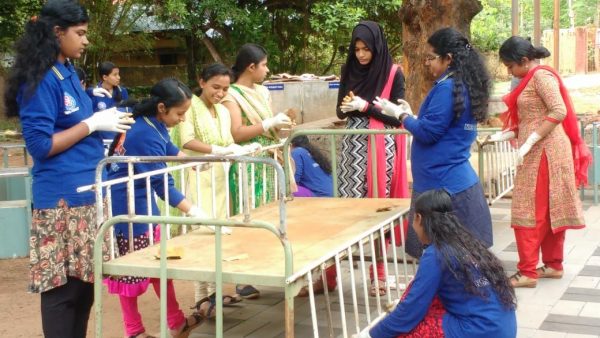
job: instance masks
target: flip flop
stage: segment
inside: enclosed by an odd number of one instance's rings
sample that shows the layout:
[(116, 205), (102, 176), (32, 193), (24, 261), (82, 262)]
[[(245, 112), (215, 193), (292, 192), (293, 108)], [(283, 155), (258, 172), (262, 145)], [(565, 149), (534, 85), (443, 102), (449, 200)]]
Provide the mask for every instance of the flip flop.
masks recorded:
[(236, 292), (241, 298), (246, 299), (256, 299), (260, 297), (260, 291), (255, 288), (251, 285), (246, 285), (242, 287), (244, 288), (240, 288), (240, 285), (236, 285)]

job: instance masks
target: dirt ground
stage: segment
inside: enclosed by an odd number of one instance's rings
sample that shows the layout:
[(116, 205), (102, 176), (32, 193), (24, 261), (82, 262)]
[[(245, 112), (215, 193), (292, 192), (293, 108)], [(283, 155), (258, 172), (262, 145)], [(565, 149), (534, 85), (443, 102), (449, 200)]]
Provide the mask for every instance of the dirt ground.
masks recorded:
[[(28, 273), (28, 258), (12, 259), (0, 260), (0, 310), (0, 337), (6, 338), (37, 337), (43, 337), (40, 312), (40, 295), (27, 293)], [(118, 301), (117, 297), (104, 292), (103, 327), (103, 337), (110, 338), (118, 338), (124, 336)], [(151, 288), (139, 299), (139, 306), (147, 332), (156, 335), (160, 332), (159, 315), (159, 302)], [(194, 304), (193, 283), (185, 281), (175, 281), (175, 286), (179, 303), (185, 314), (192, 313), (188, 308)], [(95, 322), (92, 307), (92, 312), (88, 326), (88, 337), (94, 337)]]

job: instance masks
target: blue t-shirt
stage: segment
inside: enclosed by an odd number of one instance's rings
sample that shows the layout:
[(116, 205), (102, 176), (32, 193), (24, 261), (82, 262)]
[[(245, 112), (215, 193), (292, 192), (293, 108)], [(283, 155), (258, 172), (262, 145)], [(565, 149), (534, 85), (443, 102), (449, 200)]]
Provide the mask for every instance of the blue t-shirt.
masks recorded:
[[(132, 127), (125, 135), (125, 140), (123, 144), (124, 152), (116, 155), (125, 156), (176, 156), (180, 150), (171, 142), (166, 125), (153, 117), (148, 118), (138, 117)], [(112, 216), (128, 214), (127, 191), (126, 183), (112, 186)], [(146, 179), (138, 179), (134, 181), (135, 199), (135, 215), (148, 215), (146, 187)], [(164, 201), (165, 195), (164, 178), (163, 174), (151, 176), (151, 201), (152, 215), (161, 215), (154, 197), (154, 191)], [(134, 163), (134, 174), (142, 173), (167, 168), (166, 162), (152, 162), (150, 163)], [(175, 208), (185, 197), (175, 188), (173, 178), (168, 174), (168, 184), (169, 204)], [(113, 163), (108, 170), (108, 179), (114, 179), (128, 176), (127, 163)], [(134, 224), (134, 237), (146, 233), (149, 227), (145, 224)], [(119, 222), (115, 227), (115, 231), (128, 235), (128, 224)]]
[(512, 338), (516, 337), (516, 315), (514, 309), (505, 308), (484, 276), (479, 279), (480, 284), (490, 296), (486, 299), (466, 292), (462, 283), (458, 281), (442, 262), (438, 249), (433, 245), (429, 245), (424, 251), (416, 274), (411, 287), (405, 299), (399, 303), (396, 309), (369, 331), (372, 338), (394, 338), (403, 333), (408, 333), (418, 325), (426, 315), (435, 296), (438, 296), (447, 312), (443, 315), (442, 328), (445, 336), (449, 338)]
[[(114, 99), (117, 98), (119, 93), (121, 94), (121, 100), (128, 100), (128, 90), (124, 87), (118, 86), (113, 88), (112, 94), (112, 98), (106, 97), (99, 97), (93, 95), (93, 88), (98, 88), (102, 87), (102, 81), (95, 86), (97, 87), (88, 88), (86, 92), (92, 101), (92, 107), (94, 112), (101, 111), (110, 108), (115, 107), (118, 102)], [(102, 131), (98, 133), (104, 139), (108, 139), (112, 140), (116, 136), (115, 132)]]
[(315, 196), (322, 197), (333, 197), (333, 192), (332, 179), (331, 175), (326, 173), (312, 157), (310, 153), (304, 148), (300, 147), (296, 147), (290, 152), (295, 163), (295, 177), (296, 183), (312, 191)]
[(27, 149), (34, 160), (32, 171), (33, 178), (32, 189), (34, 209), (45, 209), (56, 208), (59, 200), (64, 199), (68, 207), (74, 207), (88, 205), (95, 203), (95, 197), (94, 192), (77, 193), (76, 189), (81, 186), (93, 184), (95, 180), (96, 166), (103, 157), (103, 148), (102, 141), (97, 132), (92, 133), (64, 151), (49, 157), (48, 155), (52, 147), (52, 136), (57, 133), (68, 129), (76, 125), (93, 114), (91, 100), (83, 90), (72, 65), (56, 62), (43, 78), (33, 94), (29, 97), (25, 95), (25, 86), (21, 87), (17, 96), (21, 124)]
[(464, 88), (465, 104), (465, 110), (457, 121), (453, 112), (454, 100), (453, 90), (454, 86), (454, 79), (445, 74), (436, 81), (420, 108), (418, 118), (408, 117), (404, 120), (403, 125), (413, 136), (411, 155), (411, 161), (414, 191), (421, 192), (433, 189), (443, 189), (452, 194), (462, 192), (477, 183), (479, 179), (469, 162), (471, 145), (477, 137), (477, 123), (472, 114), (468, 91)]

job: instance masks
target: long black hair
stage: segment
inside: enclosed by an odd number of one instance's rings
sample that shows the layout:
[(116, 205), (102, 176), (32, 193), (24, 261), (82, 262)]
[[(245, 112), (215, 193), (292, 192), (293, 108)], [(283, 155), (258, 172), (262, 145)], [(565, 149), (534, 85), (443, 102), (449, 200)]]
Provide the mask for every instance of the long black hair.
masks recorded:
[(236, 81), (243, 72), (252, 64), (258, 65), (260, 62), (266, 58), (268, 54), (264, 47), (257, 44), (251, 43), (246, 43), (240, 48), (236, 57), (236, 61), (232, 68), (234, 76), (234, 81)]
[(87, 23), (89, 19), (86, 9), (76, 1), (70, 0), (49, 0), (42, 8), (39, 16), (33, 18), (26, 23), (24, 35), (15, 43), (15, 63), (8, 78), (8, 84), (5, 99), (8, 116), (18, 116), (19, 107), (16, 98), (21, 86), (25, 85), (24, 90), (25, 99), (31, 97), (44, 76), (56, 61), (60, 52), (60, 45), (54, 30), (57, 25), (62, 30), (66, 30), (70, 27)]
[(548, 57), (552, 54), (543, 46), (536, 47), (527, 39), (517, 36), (512, 36), (503, 43), (499, 50), (499, 55), (502, 62), (513, 62), (519, 65), (523, 63), (524, 56), (530, 60), (540, 59)]
[[(212, 78), (216, 76), (228, 76), (233, 81), (233, 75), (231, 70), (224, 65), (220, 63), (213, 63), (203, 69), (200, 75), (200, 79), (201, 79), (205, 82), (209, 81)], [(202, 88), (198, 88), (196, 95), (200, 96), (202, 92)]]
[(439, 30), (435, 32), (429, 37), (427, 41), (432, 47), (435, 53), (441, 56), (441, 58), (448, 58), (451, 54), (452, 60), (449, 66), (449, 70), (453, 71), (454, 85), (453, 93), (454, 95), (454, 108), (455, 118), (457, 121), (465, 110), (465, 99), (463, 91), (463, 85), (466, 86), (471, 102), (471, 109), (473, 116), (477, 122), (482, 122), (488, 119), (488, 106), (492, 83), (491, 77), (481, 54), (471, 45), (466, 37), (456, 29), (448, 27)]
[[(173, 78), (167, 78), (160, 81), (153, 86), (150, 91), (150, 97), (144, 99), (133, 107), (133, 116), (134, 118), (142, 116), (155, 117), (158, 113), (158, 104), (163, 103), (167, 110), (172, 107), (180, 105), (185, 101), (191, 99), (192, 95), (192, 92), (189, 87), (177, 79)], [(108, 154), (110, 156), (114, 154), (115, 148), (123, 134), (117, 134), (110, 146)]]
[(496, 293), (501, 303), (507, 308), (516, 309), (516, 297), (499, 259), (492, 253), (464, 227), (453, 213), (451, 197), (443, 190), (430, 190), (419, 195), (415, 202), (415, 213), (420, 214), (422, 219), (421, 223), (424, 233), (439, 252), (441, 261), (454, 277), (463, 283), (466, 291), (474, 295), (484, 298), (490, 297), (481, 286), (487, 281)]
[[(99, 76), (100, 74), (100, 79), (103, 80), (103, 76), (107, 76), (110, 75), (113, 70), (119, 68), (113, 63), (109, 61), (105, 61), (100, 64), (98, 68)], [(119, 85), (116, 88), (116, 94), (113, 96), (113, 100), (117, 103), (118, 103), (123, 100), (122, 99), (122, 91)]]
[(301, 147), (306, 149), (310, 154), (315, 161), (321, 168), (324, 171), (328, 174), (331, 174), (332, 170), (330, 163), (323, 153), (317, 148), (311, 144), (307, 136), (302, 135), (292, 139), (291, 144), (295, 147)]

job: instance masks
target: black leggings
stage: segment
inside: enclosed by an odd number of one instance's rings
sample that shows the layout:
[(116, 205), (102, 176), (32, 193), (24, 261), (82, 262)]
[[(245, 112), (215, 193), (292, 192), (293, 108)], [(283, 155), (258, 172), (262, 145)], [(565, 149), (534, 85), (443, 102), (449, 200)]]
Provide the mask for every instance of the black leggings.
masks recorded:
[(94, 300), (94, 290), (93, 283), (84, 282), (76, 278), (68, 277), (68, 282), (64, 285), (41, 293), (41, 306), (43, 333), (45, 338), (86, 338), (87, 326), (91, 308)]

